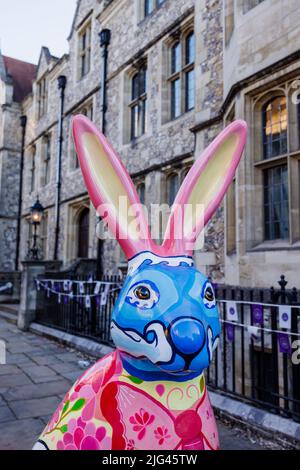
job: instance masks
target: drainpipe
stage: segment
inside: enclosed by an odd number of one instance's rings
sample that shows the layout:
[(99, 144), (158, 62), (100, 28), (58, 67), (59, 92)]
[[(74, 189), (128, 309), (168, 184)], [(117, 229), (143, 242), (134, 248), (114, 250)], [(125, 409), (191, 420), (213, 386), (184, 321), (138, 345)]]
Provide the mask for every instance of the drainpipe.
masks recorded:
[(100, 41), (100, 46), (102, 49), (102, 68), (101, 91), (101, 112), (102, 116), (101, 123), (101, 129), (103, 134), (105, 134), (106, 126), (106, 122), (107, 100), (107, 79), (108, 51), (108, 47), (110, 43), (111, 37), (111, 31), (108, 29), (104, 29), (99, 33)]
[(23, 115), (20, 118), (20, 124), (22, 129), (21, 152), (20, 170), (19, 179), (19, 186), (18, 209), (17, 227), (16, 240), (16, 248), (15, 267), (15, 271), (18, 271), (19, 265), (20, 243), (21, 222), (22, 210), (22, 203), (23, 181), (24, 160), (25, 146), (25, 140), (27, 120), (27, 116)]
[(60, 102), (59, 121), (58, 130), (57, 153), (56, 181), (56, 190), (55, 213), (55, 235), (54, 256), (54, 260), (58, 260), (58, 250), (60, 227), (60, 211), (61, 189), (61, 181), (62, 161), (63, 139), (63, 132), (64, 110), (65, 91), (67, 80), (66, 76), (62, 75), (58, 77), (58, 88), (60, 91)]
[[(100, 46), (102, 49), (102, 65), (101, 90), (101, 129), (103, 134), (105, 134), (106, 128), (106, 122), (107, 100), (107, 81), (108, 59), (108, 48), (110, 43), (111, 37), (111, 31), (108, 29), (103, 29), (99, 34), (100, 42)], [(102, 265), (103, 245), (102, 240), (98, 239), (97, 248), (97, 270), (96, 275), (99, 280), (103, 273)]]

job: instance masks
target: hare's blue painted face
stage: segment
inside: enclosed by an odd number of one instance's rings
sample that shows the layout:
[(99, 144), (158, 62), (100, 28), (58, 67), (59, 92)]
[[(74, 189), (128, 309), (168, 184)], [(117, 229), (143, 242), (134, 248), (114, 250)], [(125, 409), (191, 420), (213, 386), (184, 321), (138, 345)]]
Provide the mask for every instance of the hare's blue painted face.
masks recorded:
[(118, 349), (124, 352), (127, 361), (146, 373), (162, 372), (182, 376), (200, 373), (209, 365), (220, 334), (220, 328), (219, 317), (212, 285), (199, 271), (189, 265), (171, 266), (164, 264), (143, 265), (136, 270), (132, 276), (127, 278), (123, 289), (115, 307), (112, 320), (112, 337)]

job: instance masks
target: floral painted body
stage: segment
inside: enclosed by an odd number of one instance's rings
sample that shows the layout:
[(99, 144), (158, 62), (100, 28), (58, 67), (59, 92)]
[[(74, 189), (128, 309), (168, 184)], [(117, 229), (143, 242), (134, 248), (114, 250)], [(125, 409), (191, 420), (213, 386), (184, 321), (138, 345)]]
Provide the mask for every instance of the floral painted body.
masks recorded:
[(186, 382), (177, 383), (156, 381), (145, 382), (131, 376), (123, 368), (119, 352), (115, 352), (101, 360), (82, 376), (67, 395), (44, 431), (39, 442), (50, 450), (183, 450), (217, 450), (219, 446), (216, 426), (203, 375)]

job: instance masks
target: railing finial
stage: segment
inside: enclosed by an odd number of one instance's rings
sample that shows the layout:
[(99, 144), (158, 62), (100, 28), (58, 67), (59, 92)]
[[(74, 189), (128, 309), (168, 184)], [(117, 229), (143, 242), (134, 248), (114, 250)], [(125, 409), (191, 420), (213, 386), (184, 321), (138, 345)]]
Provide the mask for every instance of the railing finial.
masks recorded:
[(280, 284), (281, 290), (285, 290), (285, 288), (288, 283), (285, 279), (285, 276), (283, 275), (280, 276), (280, 281), (278, 281), (279, 286)]

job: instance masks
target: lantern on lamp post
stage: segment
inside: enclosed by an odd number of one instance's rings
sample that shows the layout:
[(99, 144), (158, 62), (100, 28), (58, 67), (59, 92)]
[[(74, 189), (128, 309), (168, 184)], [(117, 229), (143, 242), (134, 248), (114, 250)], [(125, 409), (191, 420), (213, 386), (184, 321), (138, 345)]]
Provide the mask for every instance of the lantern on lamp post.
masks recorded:
[(42, 205), (39, 200), (39, 198), (38, 197), (36, 201), (34, 204), (31, 208), (30, 210), (31, 218), (31, 223), (33, 227), (33, 241), (32, 246), (29, 250), (27, 257), (27, 259), (34, 260), (40, 260), (39, 251), (37, 240), (38, 238), (37, 232), (37, 228), (40, 224), (41, 223), (44, 211), (44, 207)]

